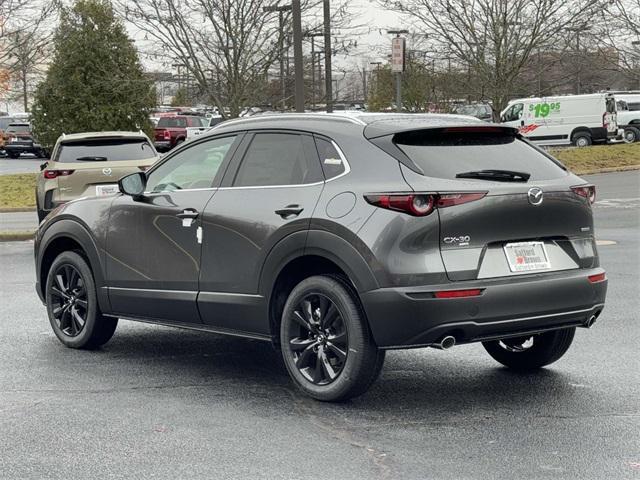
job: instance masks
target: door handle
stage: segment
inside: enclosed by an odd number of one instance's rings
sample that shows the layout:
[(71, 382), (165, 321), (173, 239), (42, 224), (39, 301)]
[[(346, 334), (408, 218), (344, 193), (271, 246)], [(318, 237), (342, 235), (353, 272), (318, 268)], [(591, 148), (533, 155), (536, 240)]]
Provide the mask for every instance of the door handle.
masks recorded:
[(182, 219), (182, 227), (191, 227), (193, 220), (197, 218), (199, 214), (195, 209), (190, 208), (184, 209), (181, 213), (175, 214), (178, 218)]
[(284, 219), (286, 219), (297, 216), (301, 213), (304, 209), (298, 205), (289, 205), (282, 209), (276, 210), (275, 213), (280, 216)]
[(194, 219), (198, 217), (199, 213), (194, 209), (188, 208), (190, 209), (185, 209), (181, 212), (183, 213), (179, 213), (176, 215), (178, 218), (185, 219)]

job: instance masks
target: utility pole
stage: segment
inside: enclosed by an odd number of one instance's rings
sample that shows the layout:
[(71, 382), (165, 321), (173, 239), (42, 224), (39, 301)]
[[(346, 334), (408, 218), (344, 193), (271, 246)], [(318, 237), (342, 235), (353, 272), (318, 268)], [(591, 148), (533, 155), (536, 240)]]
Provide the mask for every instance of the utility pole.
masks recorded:
[(279, 16), (279, 46), (278, 44), (280, 63), (279, 61), (280, 73), (281, 95), (282, 106), (282, 110), (286, 111), (286, 85), (285, 70), (284, 47), (284, 12), (292, 10), (292, 5), (276, 6), (267, 6), (263, 7), (263, 12), (278, 12)]
[(295, 98), (296, 112), (300, 113), (304, 113), (304, 74), (303, 63), (302, 40), (301, 11), (301, 4), (300, 0), (292, 0), (293, 34), (295, 74)]
[(395, 74), (396, 80), (396, 109), (398, 112), (402, 112), (402, 75), (405, 69), (405, 38), (401, 37), (401, 34), (408, 34), (408, 30), (390, 30), (386, 33), (397, 35), (392, 41), (392, 56), (391, 60), (392, 66), (392, 70)]
[[(315, 57), (318, 52), (315, 49), (315, 37), (319, 37), (325, 35), (322, 33), (307, 33), (303, 36), (306, 38), (311, 38), (311, 62), (312, 84), (312, 108), (315, 109), (316, 103), (316, 80), (315, 61)], [(321, 76), (318, 79), (319, 83), (321, 80)]]
[(326, 111), (329, 113), (333, 112), (332, 63), (331, 33), (330, 18), (330, 0), (323, 0), (324, 26), (324, 39), (325, 61), (325, 81), (326, 103)]

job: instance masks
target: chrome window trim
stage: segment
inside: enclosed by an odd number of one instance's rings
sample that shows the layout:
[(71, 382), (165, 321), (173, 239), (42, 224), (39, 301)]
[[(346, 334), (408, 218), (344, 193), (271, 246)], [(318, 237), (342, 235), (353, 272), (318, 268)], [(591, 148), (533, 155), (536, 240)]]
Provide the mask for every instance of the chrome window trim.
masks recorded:
[(243, 186), (221, 187), (217, 190), (232, 190), (255, 189), (291, 188), (297, 188), (321, 185), (342, 177), (350, 173), (351, 169), (349, 164), (344, 154), (338, 145), (333, 140), (329, 139), (332, 144), (338, 153), (345, 167), (345, 171), (339, 175), (330, 179), (317, 182), (302, 184), (264, 185), (266, 186)]
[(207, 187), (207, 188), (185, 189), (170, 190), (156, 191), (147, 191), (143, 192), (144, 195), (148, 195), (148, 196), (161, 194), (185, 192), (205, 191), (209, 191), (218, 190), (218, 188), (214, 187)]
[(324, 114), (314, 113), (308, 113), (306, 114), (272, 114), (258, 115), (247, 118), (245, 117), (227, 120), (211, 128), (208, 132), (214, 132), (218, 127), (222, 128), (228, 126), (259, 121), (272, 120), (300, 119), (313, 120), (321, 120), (325, 119), (338, 120), (344, 120), (350, 123), (362, 126), (366, 126), (367, 124), (359, 118), (352, 116), (329, 113)]

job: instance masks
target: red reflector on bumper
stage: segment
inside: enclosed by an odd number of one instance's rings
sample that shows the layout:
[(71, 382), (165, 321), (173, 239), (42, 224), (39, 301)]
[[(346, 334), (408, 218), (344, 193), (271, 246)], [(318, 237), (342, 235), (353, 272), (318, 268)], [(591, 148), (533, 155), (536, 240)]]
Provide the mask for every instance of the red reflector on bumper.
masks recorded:
[(602, 281), (606, 280), (606, 275), (605, 273), (601, 273), (599, 274), (588, 276), (588, 278), (589, 282), (594, 283), (602, 282)]
[(469, 289), (467, 290), (460, 290), (442, 291), (434, 292), (435, 298), (451, 298), (470, 297), (477, 296), (481, 295), (482, 291), (481, 289)]

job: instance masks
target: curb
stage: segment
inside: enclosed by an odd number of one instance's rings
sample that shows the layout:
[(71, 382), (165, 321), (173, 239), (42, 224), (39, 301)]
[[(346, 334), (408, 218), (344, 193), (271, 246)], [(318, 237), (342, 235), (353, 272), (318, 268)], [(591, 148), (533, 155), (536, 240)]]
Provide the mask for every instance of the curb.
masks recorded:
[(0, 242), (13, 242), (20, 241), (33, 240), (35, 236), (36, 231), (15, 231), (13, 232), (9, 231), (0, 232)]
[(27, 212), (33, 212), (37, 211), (35, 206), (32, 207), (0, 207), (0, 213), (8, 213)]
[(610, 167), (605, 168), (595, 169), (580, 171), (573, 172), (578, 175), (590, 175), (594, 174), (607, 173), (620, 172), (627, 171), (640, 170), (640, 165), (632, 165), (628, 166)]

